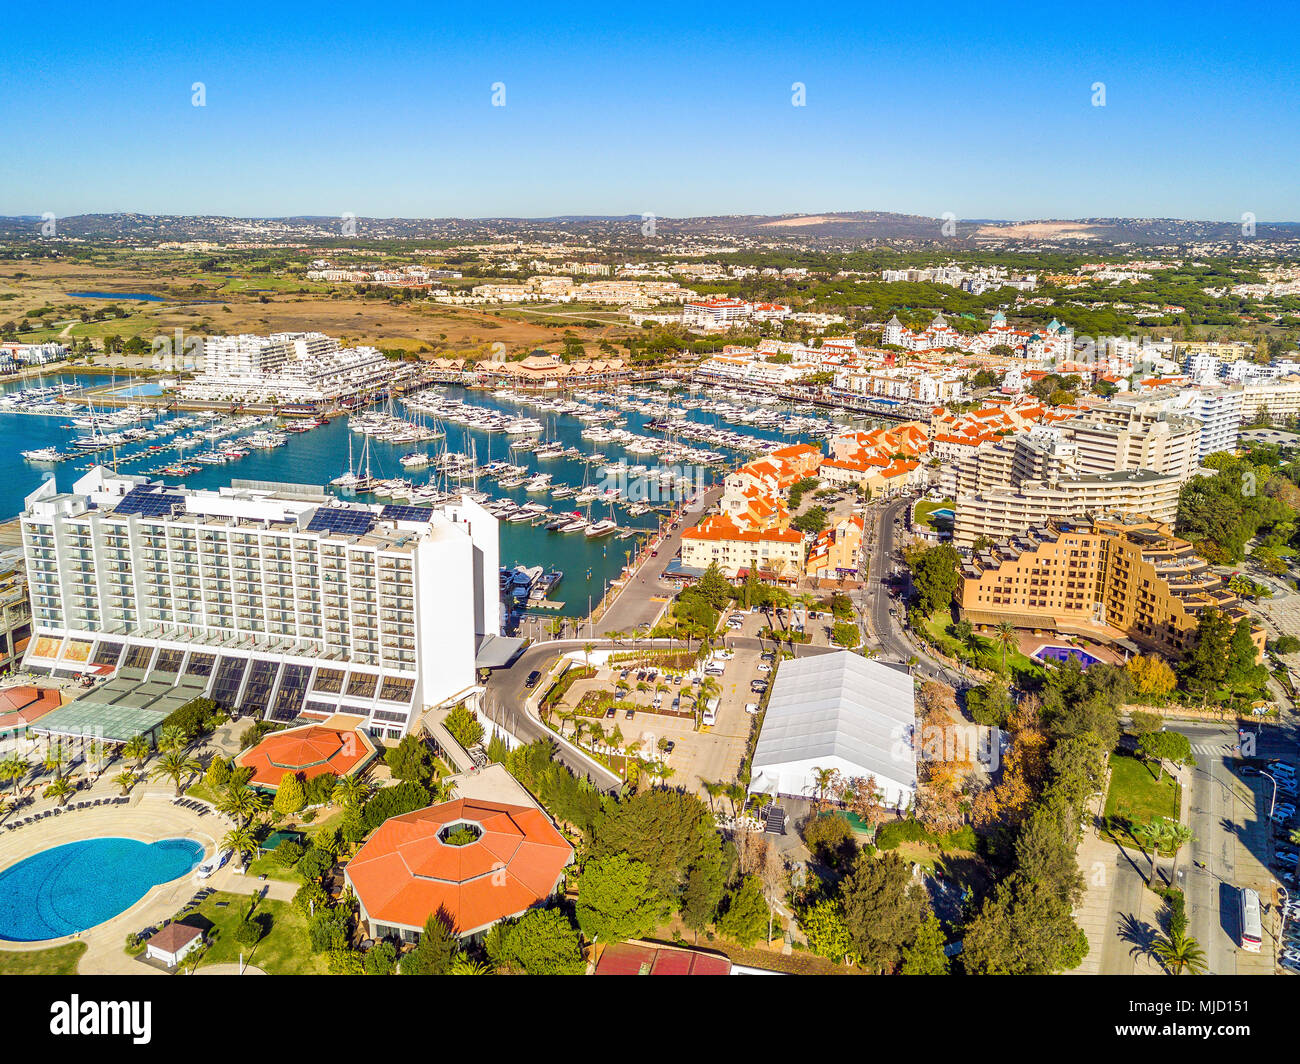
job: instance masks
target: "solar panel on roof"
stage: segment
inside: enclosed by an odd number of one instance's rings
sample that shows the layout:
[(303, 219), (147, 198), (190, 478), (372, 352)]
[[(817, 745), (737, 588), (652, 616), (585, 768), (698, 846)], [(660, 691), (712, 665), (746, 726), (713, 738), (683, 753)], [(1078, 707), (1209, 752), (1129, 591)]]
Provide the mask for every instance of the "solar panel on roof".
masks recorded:
[(136, 514), (143, 516), (170, 516), (174, 507), (183, 506), (184, 498), (181, 494), (160, 491), (155, 487), (140, 486), (133, 489), (124, 496), (114, 509), (114, 513), (123, 515)]
[(427, 523), (431, 521), (433, 512), (431, 508), (418, 506), (394, 504), (383, 505), (380, 517), (387, 520), (420, 522)]
[(307, 526), (307, 531), (330, 532), (352, 535), (362, 535), (374, 526), (375, 516), (371, 511), (338, 507), (321, 507), (316, 510)]

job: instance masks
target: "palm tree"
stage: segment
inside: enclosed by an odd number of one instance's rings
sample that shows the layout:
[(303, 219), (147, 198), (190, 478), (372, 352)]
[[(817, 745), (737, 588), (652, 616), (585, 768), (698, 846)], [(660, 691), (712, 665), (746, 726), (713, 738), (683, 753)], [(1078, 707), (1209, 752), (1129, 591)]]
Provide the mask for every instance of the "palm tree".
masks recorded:
[(491, 975), (493, 970), (488, 964), (473, 959), (463, 953), (457, 953), (452, 959), (447, 969), (448, 975)]
[(586, 666), (590, 668), (590, 655), (596, 648), (596, 644), (590, 641), (583, 644), (583, 650)]
[(1130, 827), (1130, 834), (1142, 849), (1144, 853), (1149, 849), (1151, 860), (1151, 872), (1148, 881), (1148, 886), (1155, 882), (1156, 870), (1157, 852), (1164, 834), (1162, 826), (1153, 820), (1148, 822)]
[(241, 864), (245, 863), (246, 856), (254, 852), (257, 848), (257, 841), (251, 829), (246, 825), (240, 825), (227, 832), (223, 837), (220, 844), (223, 849), (229, 849), (239, 855)]
[(254, 816), (266, 809), (268, 802), (265, 796), (253, 790), (245, 784), (228, 786), (215, 803), (219, 812), (234, 817), (241, 825), (250, 822)]
[(1017, 644), (1016, 628), (1008, 622), (1001, 622), (997, 627), (995, 641), (1001, 647), (1003, 671), (1006, 671), (1006, 659), (1008, 650), (1014, 648)]
[(172, 750), (162, 752), (152, 773), (154, 779), (165, 779), (173, 782), (176, 796), (180, 797), (183, 791), (182, 782), (187, 776), (200, 774), (202, 770), (201, 763), (194, 757), (186, 755), (182, 750)]
[(835, 768), (828, 768), (812, 767), (816, 797), (816, 801), (819, 806), (825, 802), (826, 795), (832, 788), (836, 779), (839, 775), (839, 770)]
[(349, 809), (359, 808), (365, 801), (370, 794), (371, 786), (358, 776), (354, 774), (341, 777), (336, 784), (332, 793), (332, 800), (340, 806)]
[(438, 783), (436, 790), (439, 803), (453, 800), (457, 791), (458, 783), (455, 779), (448, 777)]
[(31, 767), (26, 759), (20, 755), (14, 754), (0, 762), (0, 780), (13, 782), (14, 792), (16, 797), (19, 785)]
[(77, 788), (67, 780), (61, 777), (56, 777), (53, 782), (44, 788), (43, 797), (55, 799), (57, 804), (62, 806)]
[(163, 728), (157, 743), (159, 751), (174, 751), (181, 750), (188, 746), (189, 740), (184, 730), (180, 726), (173, 725)]
[(725, 789), (727, 784), (723, 782), (718, 782), (702, 781), (702, 786), (708, 796), (711, 813), (714, 809), (714, 801), (717, 797), (721, 796)]
[(551, 619), (547, 626), (549, 633), (553, 639), (558, 639), (563, 631), (565, 623), (563, 619), (558, 617)]
[(113, 778), (113, 783), (121, 789), (123, 795), (127, 795), (138, 780), (137, 773), (129, 769), (125, 769)]
[(724, 792), (731, 804), (733, 816), (738, 815), (740, 806), (739, 803), (743, 803), (747, 792), (745, 786), (736, 781), (727, 785)]
[(122, 754), (125, 758), (136, 761), (138, 767), (142, 767), (152, 751), (149, 741), (142, 735), (136, 735), (123, 746)]
[(1206, 956), (1196, 939), (1187, 936), (1180, 929), (1173, 929), (1167, 934), (1161, 933), (1156, 936), (1152, 944), (1152, 951), (1171, 975), (1180, 975), (1185, 971), (1191, 974), (1203, 974), (1207, 969)]
[(48, 747), (42, 761), (43, 768), (47, 771), (52, 772), (56, 779), (61, 778), (63, 765), (69, 757), (61, 742)]
[(1162, 848), (1173, 851), (1173, 863), (1170, 881), (1172, 885), (1177, 885), (1177, 871), (1178, 855), (1181, 848), (1194, 840), (1191, 829), (1183, 824), (1172, 821), (1166, 821), (1164, 833), (1161, 842)]

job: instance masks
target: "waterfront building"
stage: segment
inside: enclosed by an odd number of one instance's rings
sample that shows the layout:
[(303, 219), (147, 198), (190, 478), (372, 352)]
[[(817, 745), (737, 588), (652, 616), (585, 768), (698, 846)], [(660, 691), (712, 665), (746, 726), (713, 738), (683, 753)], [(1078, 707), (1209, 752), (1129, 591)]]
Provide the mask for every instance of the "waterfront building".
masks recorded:
[(484, 637), (500, 634), (497, 521), (471, 500), (436, 508), (341, 503), (319, 487), (236, 481), (217, 491), (190, 490), (96, 468), (61, 494), (51, 479), (26, 498), (21, 524), (34, 629), (23, 667), (56, 676), (111, 673), (156, 684), (159, 694), (179, 683), (230, 710), (278, 721), (343, 712), (363, 717), (372, 734), (392, 739), (408, 733), (424, 708), (463, 699), (474, 688), (476, 652)]
[(26, 570), (22, 549), (10, 548), (0, 552), (0, 673), (10, 672), (22, 656), (31, 634), (31, 610), (28, 595)]
[[(1173, 536), (1167, 524), (1142, 518), (1109, 516), (1088, 522), (1055, 521), (1029, 528), (977, 553), (964, 565), (956, 599), (962, 618), (978, 625), (1012, 624), (1016, 627), (1127, 643), (1129, 649), (1151, 650), (1175, 661), (1194, 646), (1200, 613), (1211, 606), (1220, 610), (1234, 623), (1248, 616), (1237, 598), (1189, 543)], [(1252, 637), (1259, 653), (1263, 654), (1265, 631), (1252, 622)]]
[(204, 342), (204, 370), (179, 388), (181, 398), (204, 402), (226, 402), (327, 403), (388, 387), (400, 368), (373, 347), (342, 348), (336, 340), (320, 333), (283, 333), (266, 336), (248, 335), (207, 337)]

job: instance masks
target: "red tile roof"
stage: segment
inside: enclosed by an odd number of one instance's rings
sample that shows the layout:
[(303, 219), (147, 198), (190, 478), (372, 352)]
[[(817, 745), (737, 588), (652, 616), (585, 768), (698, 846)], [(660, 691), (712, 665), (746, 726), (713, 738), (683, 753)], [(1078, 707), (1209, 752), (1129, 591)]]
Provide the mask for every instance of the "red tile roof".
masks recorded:
[(375, 749), (369, 738), (359, 731), (334, 729), (318, 725), (307, 725), (270, 734), (254, 747), (236, 757), (236, 764), (254, 769), (251, 781), (254, 785), (277, 787), (286, 772), (294, 772), (308, 779), (328, 772), (341, 777), (359, 769), (373, 756)]
[[(457, 934), (467, 934), (521, 913), (552, 894), (563, 871), (573, 858), (573, 850), (540, 809), (472, 799), (460, 799), (388, 819), (375, 833), (346, 867), (346, 875), (371, 920), (381, 923), (421, 929), (428, 917), (441, 909), (447, 913)], [(455, 847), (439, 838), (443, 828), (462, 822), (474, 823), (482, 831), (478, 840)]]
[(595, 969), (595, 975), (730, 975), (731, 963), (725, 956), (678, 948), (654, 947), (624, 942), (608, 945), (602, 952)]

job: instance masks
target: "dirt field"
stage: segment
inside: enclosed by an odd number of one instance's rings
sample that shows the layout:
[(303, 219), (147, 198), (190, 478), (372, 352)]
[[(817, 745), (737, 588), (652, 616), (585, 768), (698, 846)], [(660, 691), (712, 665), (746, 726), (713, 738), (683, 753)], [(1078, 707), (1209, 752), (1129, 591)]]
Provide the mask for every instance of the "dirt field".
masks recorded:
[[(140, 260), (124, 267), (105, 267), (75, 263), (38, 262), (0, 265), (0, 322), (19, 319), (25, 311), (54, 307), (51, 328), (21, 334), (24, 340), (147, 336), (170, 334), (177, 328), (195, 334), (265, 333), (294, 330), (318, 330), (348, 343), (459, 356), (489, 353), (494, 342), (505, 343), (508, 355), (540, 348), (558, 350), (567, 331), (593, 346), (605, 339), (613, 341), (633, 331), (611, 307), (588, 311), (560, 306), (531, 310), (444, 306), (420, 300), (399, 304), (360, 298), (353, 290), (303, 281), (295, 277), (255, 274), (238, 276), (216, 275), (178, 268), (175, 263), (155, 264)], [(130, 317), (83, 324), (78, 317), (82, 310), (106, 307), (111, 300), (68, 297), (73, 290), (167, 295), (167, 302), (124, 301), (117, 305), (132, 312)], [(16, 280), (19, 271), (30, 276)], [(595, 319), (608, 323), (596, 328)]]

